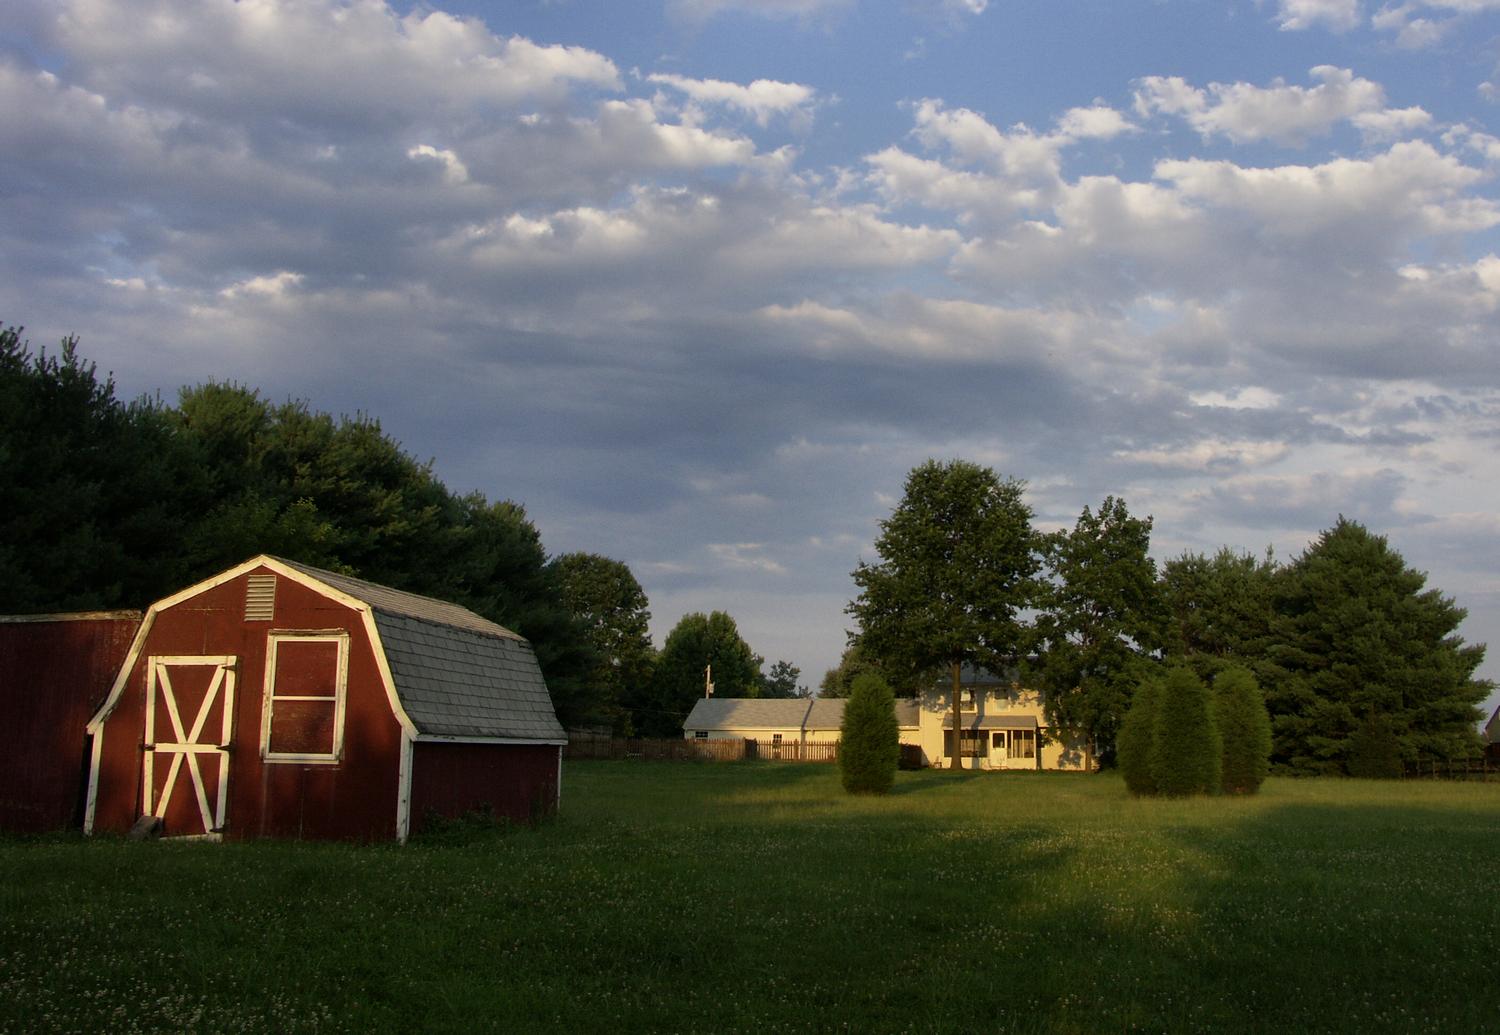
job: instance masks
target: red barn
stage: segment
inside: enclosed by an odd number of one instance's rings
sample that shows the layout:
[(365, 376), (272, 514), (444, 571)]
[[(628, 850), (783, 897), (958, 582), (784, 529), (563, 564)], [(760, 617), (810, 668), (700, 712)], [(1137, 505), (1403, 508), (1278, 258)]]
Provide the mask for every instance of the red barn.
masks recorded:
[(556, 809), (565, 739), (533, 652), (526, 639), (459, 606), (264, 555), (156, 603), (149, 609), (106, 702), (88, 725), (93, 737), (85, 830), (126, 831), (144, 815), (160, 817), (164, 836), (404, 839), (431, 814), (449, 816), (484, 807), (522, 821)]
[(88, 771), (85, 726), (107, 696), (141, 621), (141, 613), (133, 611), (98, 612), (0, 617), (0, 727), (7, 733), (9, 749), (0, 756), (0, 831), (38, 832), (79, 826)]

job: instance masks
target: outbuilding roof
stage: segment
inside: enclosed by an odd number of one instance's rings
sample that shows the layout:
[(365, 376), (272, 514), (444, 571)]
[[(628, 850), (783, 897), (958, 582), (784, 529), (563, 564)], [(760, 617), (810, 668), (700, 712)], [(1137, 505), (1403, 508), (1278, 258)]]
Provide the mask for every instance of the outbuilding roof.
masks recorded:
[(802, 698), (777, 699), (700, 698), (695, 703), (684, 725), (685, 730), (710, 729), (801, 729), (808, 712), (811, 702)]
[(400, 703), (421, 735), (553, 741), (565, 739), (532, 647), (522, 636), (459, 605), (402, 591), (285, 559), (261, 557), (272, 568), (281, 565), (368, 605), (379, 635)]
[[(697, 701), (684, 724), (684, 729), (689, 731), (715, 729), (794, 729), (810, 731), (837, 731), (841, 729), (846, 700), (842, 699), (756, 699), (704, 698)], [(895, 710), (898, 726), (915, 728), (919, 723), (918, 703), (912, 699), (896, 699)]]

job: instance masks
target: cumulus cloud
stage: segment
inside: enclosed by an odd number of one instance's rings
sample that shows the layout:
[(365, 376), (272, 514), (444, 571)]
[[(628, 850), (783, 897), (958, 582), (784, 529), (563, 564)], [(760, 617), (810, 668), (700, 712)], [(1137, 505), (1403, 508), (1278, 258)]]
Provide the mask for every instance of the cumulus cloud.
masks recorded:
[(1384, 131), (1422, 127), (1426, 122), (1414, 122), (1418, 108), (1399, 112), (1386, 112), (1384, 90), (1376, 83), (1356, 76), (1349, 70), (1325, 65), (1312, 68), (1309, 75), (1319, 84), (1312, 87), (1288, 85), (1278, 80), (1266, 88), (1247, 83), (1212, 83), (1205, 89), (1195, 88), (1179, 77), (1148, 76), (1139, 82), (1135, 95), (1135, 109), (1143, 117), (1155, 114), (1179, 115), (1204, 137), (1220, 134), (1239, 144), (1267, 139), (1280, 144), (1302, 144), (1310, 137), (1325, 134), (1340, 121), (1366, 119), (1366, 124)]
[(1338, 32), (1347, 31), (1357, 26), (1361, 20), (1360, 0), (1279, 0), (1278, 13), (1279, 27), (1285, 31), (1303, 30), (1316, 26), (1321, 26)]
[(54, 41), (85, 69), (85, 85), (114, 97), (128, 97), (206, 116), (253, 115), (274, 109), (294, 111), (299, 120), (317, 123), (390, 125), (393, 121), (487, 103), (509, 105), (526, 99), (557, 100), (579, 85), (617, 91), (622, 86), (617, 68), (607, 57), (582, 47), (538, 44), (522, 37), (496, 35), (481, 22), (423, 8), (401, 16), (382, 0), (311, 0), (293, 5), (270, 0), (146, 0), (124, 6), (105, 0), (72, 0), (59, 12), (53, 27)]
[[(1059, 526), (1111, 491), (1194, 545), (1246, 529), (1280, 539), (1327, 525), (1340, 510), (1458, 541), (1459, 516), (1500, 512), (1500, 492), (1484, 480), (1500, 425), (1500, 259), (1492, 254), (1500, 144), (1478, 124), (1334, 66), (1319, 66), (1306, 84), (1195, 83), (1167, 76), (1122, 83), (1104, 98), (1065, 97), (1029, 122), (928, 96), (864, 121), (860, 154), (838, 153), (845, 126), (814, 139), (801, 131), (827, 100), (825, 83), (694, 78), (666, 69), (622, 76), (609, 55), (563, 42), (534, 41), (425, 7), (405, 14), (374, 0), (143, 2), (144, 16), (95, 0), (34, 6), (35, 43), (0, 59), (0, 311), (26, 319), (39, 341), (76, 330), (132, 393), (227, 377), (336, 411), (372, 411), (453, 485), (523, 499), (553, 549), (596, 549), (636, 563), (667, 626), (676, 607), (734, 607), (766, 585), (765, 622), (784, 600), (847, 596), (847, 571), (896, 497), (904, 469), (930, 456), (970, 456), (1030, 480), (1040, 515)], [(809, 1), (757, 6), (684, 0), (681, 12), (825, 19), (842, 5)], [(1283, 16), (1334, 29), (1334, 5), (1287, 4)], [(1302, 144), (1292, 155), (1239, 145)]]
[(703, 105), (717, 105), (749, 115), (761, 127), (767, 126), (773, 116), (784, 116), (797, 122), (804, 128), (810, 124), (812, 109), (816, 100), (816, 91), (804, 85), (760, 79), (744, 85), (713, 79), (695, 79), (673, 74), (656, 73), (646, 76), (646, 81), (668, 86), (683, 93), (694, 102)]

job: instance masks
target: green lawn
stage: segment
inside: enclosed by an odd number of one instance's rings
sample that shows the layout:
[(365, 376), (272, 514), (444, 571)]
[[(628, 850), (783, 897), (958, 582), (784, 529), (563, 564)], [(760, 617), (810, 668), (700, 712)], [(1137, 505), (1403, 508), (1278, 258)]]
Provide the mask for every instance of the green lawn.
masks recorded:
[(0, 840), (0, 1030), (407, 1031), (1187, 1031), (1494, 1031), (1496, 966), (1500, 966), (1500, 784), (1272, 780), (1254, 800), (1134, 801), (1113, 775), (901, 773), (891, 797), (853, 800), (842, 795), (833, 767), (774, 763), (706, 764), (579, 762), (565, 767), (563, 816), (537, 830), (487, 831), (409, 847), (294, 844), (142, 844), (74, 839)]

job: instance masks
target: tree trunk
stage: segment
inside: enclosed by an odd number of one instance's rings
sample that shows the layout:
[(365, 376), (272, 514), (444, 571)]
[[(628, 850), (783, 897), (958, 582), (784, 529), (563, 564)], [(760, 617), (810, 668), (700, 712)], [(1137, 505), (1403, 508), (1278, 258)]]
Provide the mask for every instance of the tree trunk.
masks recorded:
[(957, 771), (960, 767), (960, 762), (962, 750), (961, 729), (961, 702), (960, 678), (961, 662), (953, 661), (951, 667), (951, 700), (953, 727), (952, 738), (952, 752), (950, 756), (950, 770)]

